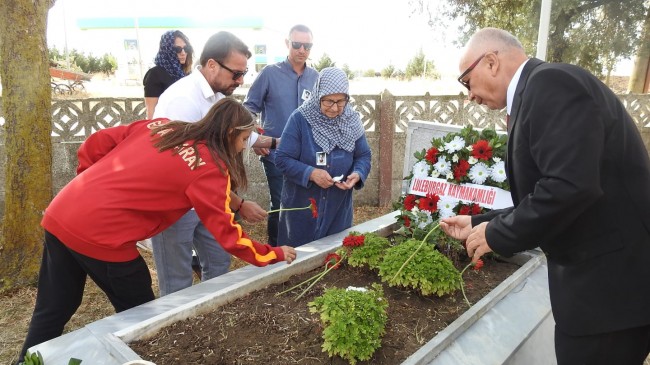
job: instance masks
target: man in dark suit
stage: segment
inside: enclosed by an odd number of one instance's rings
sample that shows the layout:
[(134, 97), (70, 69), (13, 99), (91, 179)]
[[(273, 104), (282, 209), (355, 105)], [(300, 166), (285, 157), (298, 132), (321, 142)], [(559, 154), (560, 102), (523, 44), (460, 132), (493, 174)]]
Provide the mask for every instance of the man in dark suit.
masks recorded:
[(474, 261), (491, 251), (503, 256), (540, 246), (547, 256), (551, 305), (556, 323), (555, 334), (556, 356), (559, 364), (642, 364), (650, 351), (650, 160), (635, 123), (612, 91), (584, 69), (569, 64), (549, 63), (527, 57), (519, 41), (509, 33), (500, 29), (486, 28), (477, 32), (469, 41), (460, 63), (462, 74), (459, 80), (469, 91), (469, 99), (493, 109), (506, 108), (509, 116), (507, 171), (514, 207), (477, 216), (460, 216), (444, 219), (441, 225), (446, 234), (465, 240), (468, 254)]

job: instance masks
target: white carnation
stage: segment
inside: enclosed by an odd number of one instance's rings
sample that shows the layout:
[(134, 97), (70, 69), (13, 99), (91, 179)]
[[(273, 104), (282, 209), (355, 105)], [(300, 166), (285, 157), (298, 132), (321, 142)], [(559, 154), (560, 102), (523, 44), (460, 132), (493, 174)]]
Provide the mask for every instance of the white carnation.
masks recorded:
[(468, 175), (474, 184), (483, 184), (490, 175), (490, 169), (484, 162), (479, 162), (474, 165), (470, 170)]
[(420, 178), (429, 176), (428, 175), (429, 165), (425, 159), (414, 164), (412, 171), (413, 173), (413, 177)]
[(491, 179), (495, 181), (500, 183), (505, 181), (507, 177), (506, 178), (505, 163), (502, 161), (500, 161), (496, 163), (491, 167), (490, 175)]
[(467, 161), (468, 161), (469, 164), (472, 165), (476, 164), (478, 161), (478, 159), (472, 156), (470, 156)]
[(434, 169), (441, 175), (447, 175), (451, 170), (451, 164), (446, 160), (445, 156), (440, 156), (442, 157), (439, 157), (437, 162), (434, 165)]
[(463, 138), (459, 136), (455, 136), (453, 140), (445, 144), (445, 149), (450, 153), (452, 153), (460, 150), (465, 147), (465, 142)]

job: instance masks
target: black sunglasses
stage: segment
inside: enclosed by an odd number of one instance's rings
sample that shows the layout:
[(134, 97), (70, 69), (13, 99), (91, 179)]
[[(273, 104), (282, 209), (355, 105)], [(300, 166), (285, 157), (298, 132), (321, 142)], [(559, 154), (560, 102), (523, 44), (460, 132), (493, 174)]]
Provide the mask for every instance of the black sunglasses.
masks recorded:
[(309, 50), (313, 47), (313, 43), (305, 43), (301, 42), (291, 41), (292, 48), (297, 50), (301, 48), (302, 47), (304, 47), (305, 51), (311, 51)]
[(214, 60), (221, 66), (221, 67), (230, 72), (234, 75), (233, 76), (232, 80), (235, 81), (242, 77), (243, 77), (247, 74), (248, 70), (249, 69), (247, 69), (243, 71), (237, 71), (233, 70), (228, 67), (224, 65), (219, 61)]
[(188, 45), (187, 45), (183, 47), (177, 46), (173, 46), (172, 49), (178, 54), (180, 54), (183, 50), (188, 54), (192, 52), (192, 48)]
[[(458, 78), (458, 82), (464, 86), (469, 90), (471, 90), (470, 87), (469, 81), (464, 81), (463, 78), (469, 74), (478, 64), (489, 52), (485, 52), (472, 63)], [(498, 51), (494, 51), (493, 53), (498, 54)]]

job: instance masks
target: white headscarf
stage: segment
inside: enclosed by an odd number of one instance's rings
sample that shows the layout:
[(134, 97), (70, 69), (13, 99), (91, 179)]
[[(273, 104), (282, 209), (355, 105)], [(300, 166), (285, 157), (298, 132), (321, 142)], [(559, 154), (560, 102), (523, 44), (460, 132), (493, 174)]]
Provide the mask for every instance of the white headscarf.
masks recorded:
[(322, 69), (312, 92), (311, 97), (299, 107), (299, 111), (306, 119), (312, 129), (315, 141), (322, 149), (325, 153), (330, 153), (336, 146), (351, 153), (354, 149), (355, 143), (364, 133), (364, 129), (358, 113), (347, 103), (342, 114), (334, 118), (330, 118), (321, 112), (320, 101), (322, 97), (329, 95), (341, 93), (346, 94), (349, 98), (349, 84), (347, 76), (343, 70), (332, 67)]

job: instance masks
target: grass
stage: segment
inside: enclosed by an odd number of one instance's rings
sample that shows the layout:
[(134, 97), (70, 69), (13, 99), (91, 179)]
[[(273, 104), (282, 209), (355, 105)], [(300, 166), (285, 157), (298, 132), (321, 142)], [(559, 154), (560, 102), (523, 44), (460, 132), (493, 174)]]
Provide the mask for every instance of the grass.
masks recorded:
[[(36, 290), (35, 286), (22, 288), (0, 295), (0, 326), (2, 330), (0, 334), (0, 364), (14, 364), (17, 360), (17, 356), (25, 337), (35, 302)], [(65, 332), (73, 331), (95, 321), (114, 314), (113, 308), (103, 292), (96, 286), (92, 280), (87, 280), (83, 301), (81, 305), (66, 327)], [(365, 206), (355, 208), (354, 225), (388, 213), (393, 210), (388, 207), (382, 208)], [(255, 224), (243, 223), (244, 231), (248, 233), (251, 237), (262, 242), (266, 242), (266, 221)], [(158, 293), (157, 277), (151, 253), (141, 249), (141, 253), (147, 262), (152, 276), (154, 293)], [(231, 268), (233, 270), (249, 264), (237, 258), (233, 257)]]

